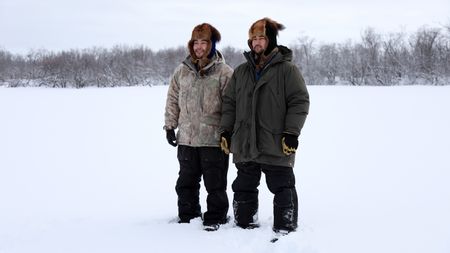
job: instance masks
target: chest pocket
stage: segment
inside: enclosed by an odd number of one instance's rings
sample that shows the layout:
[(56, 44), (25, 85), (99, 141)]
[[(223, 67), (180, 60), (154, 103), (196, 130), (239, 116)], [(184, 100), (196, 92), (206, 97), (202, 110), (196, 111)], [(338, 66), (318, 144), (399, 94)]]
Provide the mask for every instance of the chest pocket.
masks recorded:
[(248, 72), (244, 75), (240, 79), (236, 81), (236, 118), (236, 122), (248, 120), (251, 116), (252, 104), (254, 89), (255, 85), (254, 80)]
[[(197, 106), (194, 100), (193, 102), (191, 98), (192, 97), (192, 93), (195, 93), (195, 82), (196, 82), (194, 74), (189, 72), (190, 71), (187, 71), (182, 74), (180, 79), (179, 81), (180, 85), (179, 96), (179, 106), (182, 112), (182, 115), (188, 115), (193, 112), (192, 108)], [(182, 121), (186, 120), (184, 118), (183, 118), (178, 119)]]
[(220, 114), (221, 112), (221, 107), (222, 101), (221, 97), (220, 84), (219, 80), (215, 78), (209, 77), (201, 81), (201, 91), (199, 95), (200, 103), (202, 109), (203, 115)]

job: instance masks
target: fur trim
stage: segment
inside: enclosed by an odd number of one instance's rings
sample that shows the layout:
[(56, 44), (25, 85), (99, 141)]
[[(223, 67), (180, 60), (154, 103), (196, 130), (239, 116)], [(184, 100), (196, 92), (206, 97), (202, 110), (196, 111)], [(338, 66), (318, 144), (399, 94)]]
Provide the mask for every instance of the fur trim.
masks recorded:
[(208, 42), (208, 46), (206, 52), (206, 57), (214, 54), (215, 52), (210, 51), (213, 50), (215, 51), (215, 43), (220, 41), (221, 39), (221, 35), (219, 31), (214, 27), (211, 25), (207, 23), (203, 23), (199, 25), (198, 25), (193, 29), (190, 41), (188, 43), (188, 48), (191, 56), (194, 60), (196, 58), (194, 53), (193, 46), (195, 40), (204, 40)]
[(259, 36), (265, 36), (269, 43), (268, 44), (269, 54), (273, 49), (273, 48), (277, 46), (276, 39), (278, 35), (278, 31), (285, 29), (284, 25), (273, 20), (269, 18), (265, 17), (265, 18), (259, 20), (253, 23), (249, 30), (249, 35), (248, 44), (251, 50), (252, 48), (252, 43), (251, 43), (253, 38)]
[(279, 35), (278, 34), (278, 31), (285, 29), (285, 26), (269, 18), (265, 17), (265, 18), (259, 20), (253, 23), (249, 30), (249, 39), (252, 39), (253, 37), (260, 36), (267, 36), (266, 31), (267, 27), (270, 27), (274, 32), (275, 30), (275, 36)]

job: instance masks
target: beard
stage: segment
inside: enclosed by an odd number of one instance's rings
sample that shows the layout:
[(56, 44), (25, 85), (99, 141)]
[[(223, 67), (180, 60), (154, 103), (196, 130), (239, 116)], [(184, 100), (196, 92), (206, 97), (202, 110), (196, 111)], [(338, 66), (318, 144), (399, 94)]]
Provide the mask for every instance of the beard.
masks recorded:
[(205, 55), (205, 50), (200, 49), (195, 51), (194, 50), (195, 55), (198, 59), (203, 58)]
[(259, 55), (263, 53), (264, 52), (264, 48), (262, 46), (258, 45), (257, 45), (253, 47), (253, 52), (254, 50), (255, 54)]

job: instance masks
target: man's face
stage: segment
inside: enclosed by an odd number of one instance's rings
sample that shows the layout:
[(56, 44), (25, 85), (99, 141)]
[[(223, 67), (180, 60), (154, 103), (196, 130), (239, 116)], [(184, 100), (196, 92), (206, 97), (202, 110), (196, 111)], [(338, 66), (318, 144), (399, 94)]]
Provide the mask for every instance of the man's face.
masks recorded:
[(208, 41), (204, 40), (195, 40), (193, 45), (193, 49), (195, 54), (198, 59), (203, 58), (201, 57), (205, 56), (208, 45)]
[(267, 39), (263, 36), (257, 36), (252, 38), (252, 48), (255, 53), (259, 54), (263, 52), (267, 47)]

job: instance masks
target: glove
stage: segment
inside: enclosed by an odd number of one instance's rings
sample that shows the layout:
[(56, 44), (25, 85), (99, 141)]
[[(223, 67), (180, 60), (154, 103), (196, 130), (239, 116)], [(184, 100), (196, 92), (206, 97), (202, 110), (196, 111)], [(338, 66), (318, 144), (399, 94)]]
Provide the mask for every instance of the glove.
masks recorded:
[(228, 131), (224, 131), (226, 132), (221, 133), (221, 140), (220, 145), (223, 152), (228, 155), (230, 152), (231, 136), (229, 132)]
[(295, 153), (298, 146), (298, 136), (297, 136), (290, 134), (284, 133), (282, 139), (282, 149), (284, 154), (289, 155), (293, 154)]
[(177, 142), (175, 134), (175, 131), (172, 129), (167, 129), (166, 132), (166, 138), (169, 144), (175, 147), (177, 146)]

